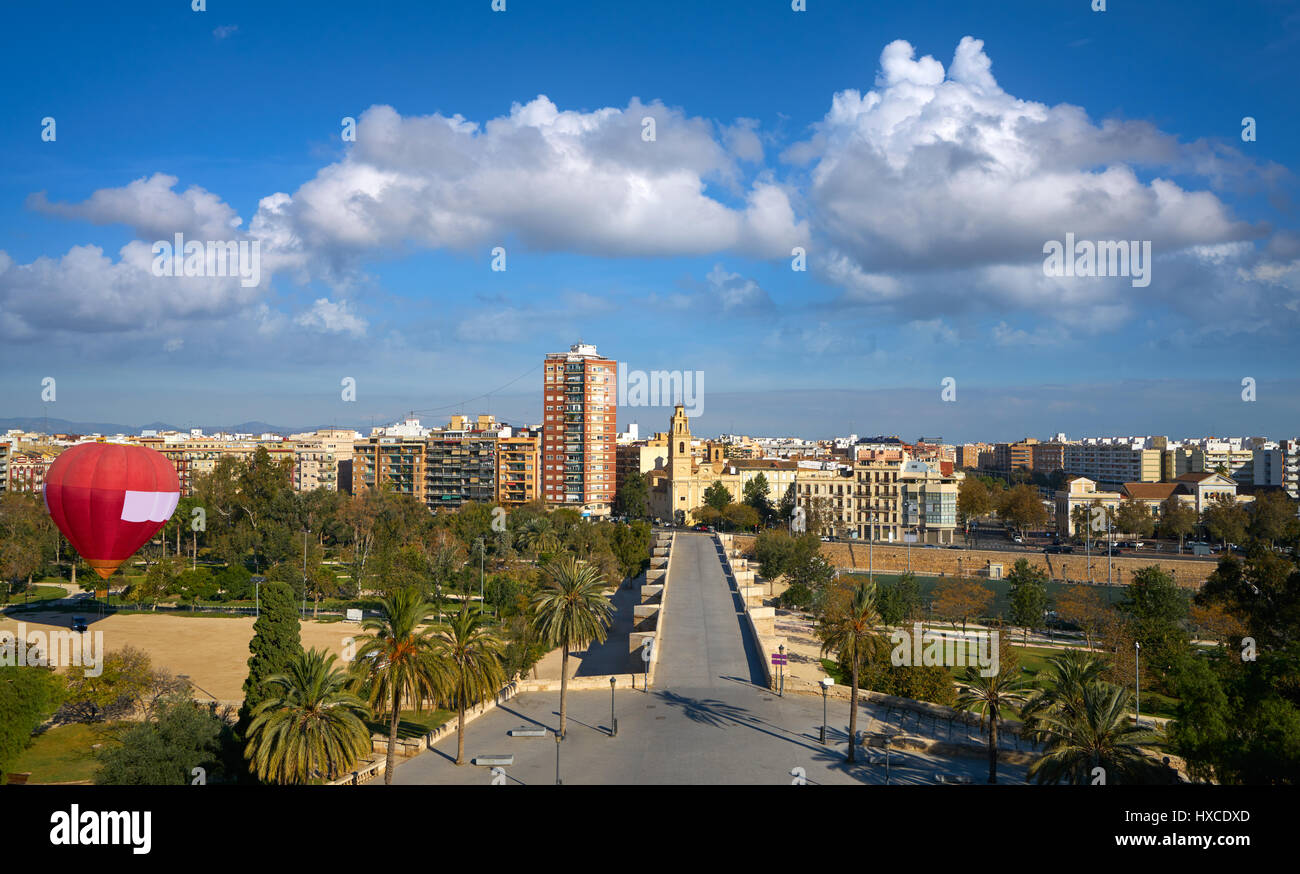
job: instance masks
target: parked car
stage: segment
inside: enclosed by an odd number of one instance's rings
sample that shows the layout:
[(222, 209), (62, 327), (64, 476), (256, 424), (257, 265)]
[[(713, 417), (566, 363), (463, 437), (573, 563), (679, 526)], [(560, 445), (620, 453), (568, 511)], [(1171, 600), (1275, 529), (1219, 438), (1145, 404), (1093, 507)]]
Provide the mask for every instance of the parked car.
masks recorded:
[(88, 624), (84, 616), (73, 616), (71, 622), (71, 627), (73, 631), (82, 633), (86, 632), (88, 628)]
[(1019, 544), (1023, 544), (1024, 542), (1023, 538), (1019, 535), (1015, 535), (1012, 539), (1014, 543)]

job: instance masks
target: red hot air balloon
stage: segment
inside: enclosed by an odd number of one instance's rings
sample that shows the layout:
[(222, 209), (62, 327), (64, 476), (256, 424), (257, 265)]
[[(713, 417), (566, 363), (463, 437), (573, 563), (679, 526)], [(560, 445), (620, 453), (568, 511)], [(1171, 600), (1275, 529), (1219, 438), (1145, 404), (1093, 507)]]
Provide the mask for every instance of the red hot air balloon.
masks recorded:
[(84, 443), (71, 447), (56, 458), (45, 476), (44, 499), (51, 518), (86, 562), (105, 580), (165, 525), (177, 506), (180, 486), (173, 466), (161, 453), (143, 446), (109, 443)]

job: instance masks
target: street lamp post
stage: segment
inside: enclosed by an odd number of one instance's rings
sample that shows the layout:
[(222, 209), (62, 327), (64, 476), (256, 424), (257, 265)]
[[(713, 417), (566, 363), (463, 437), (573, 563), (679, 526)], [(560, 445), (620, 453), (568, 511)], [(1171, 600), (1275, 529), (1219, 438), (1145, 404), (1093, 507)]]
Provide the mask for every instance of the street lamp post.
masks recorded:
[(784, 661), (785, 647), (783, 643), (778, 647), (778, 651), (782, 657), (781, 661), (782, 663), (778, 665), (778, 696), (783, 698), (784, 676)]
[(480, 558), (480, 607), (484, 607), (484, 555), (485, 547), (483, 539), (481, 537), (476, 540), (476, 547), (479, 552)]
[(1108, 588), (1112, 585), (1112, 548), (1113, 536), (1112, 532), (1113, 524), (1108, 512), (1107, 517), (1107, 550), (1108, 572), (1108, 578), (1107, 582)]
[(1140, 726), (1140, 641), (1135, 641), (1135, 726)]
[(821, 682), (823, 690), (823, 723), (821, 727), (820, 742), (825, 746), (827, 735), (827, 708), (828, 692), (834, 681), (829, 677), (824, 677)]
[(556, 749), (556, 768), (555, 785), (562, 785), (562, 782), (560, 774), (560, 746), (563, 739), (562, 735), (557, 731), (555, 735)]
[(611, 727), (610, 736), (613, 737), (617, 735), (617, 723), (615, 715), (615, 691), (616, 679), (612, 675), (610, 678), (611, 700)]

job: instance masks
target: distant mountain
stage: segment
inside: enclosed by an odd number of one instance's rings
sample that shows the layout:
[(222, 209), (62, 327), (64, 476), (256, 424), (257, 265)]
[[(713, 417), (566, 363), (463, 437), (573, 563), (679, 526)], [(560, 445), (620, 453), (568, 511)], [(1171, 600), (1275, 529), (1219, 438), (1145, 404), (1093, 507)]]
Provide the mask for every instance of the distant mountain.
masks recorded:
[(258, 421), (229, 424), (208, 424), (179, 426), (164, 422), (157, 421), (142, 425), (128, 425), (117, 423), (71, 421), (57, 418), (31, 417), (16, 417), (12, 418), (0, 418), (0, 434), (10, 429), (48, 433), (90, 434), (88, 433), (137, 435), (144, 430), (163, 430), (188, 431), (190, 427), (199, 427), (207, 434), (221, 431), (232, 433), (272, 433), (285, 435), (329, 427), (351, 428), (368, 434), (368, 426), (340, 423), (332, 425), (313, 425), (297, 427), (280, 426)]

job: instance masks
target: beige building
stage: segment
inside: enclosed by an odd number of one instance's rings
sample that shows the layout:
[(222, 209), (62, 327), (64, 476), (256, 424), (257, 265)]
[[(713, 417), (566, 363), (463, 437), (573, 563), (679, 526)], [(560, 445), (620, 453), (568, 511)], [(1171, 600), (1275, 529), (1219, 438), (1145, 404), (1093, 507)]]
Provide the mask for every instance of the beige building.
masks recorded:
[(1068, 475), (1085, 477), (1099, 483), (1120, 484), (1127, 482), (1159, 482), (1162, 478), (1164, 462), (1162, 449), (1144, 449), (1141, 443), (1071, 443), (1064, 446), (1064, 470)]
[(1055, 494), (1055, 511), (1057, 536), (1073, 536), (1076, 532), (1074, 521), (1074, 510), (1078, 507), (1098, 506), (1112, 510), (1117, 509), (1123, 497), (1119, 492), (1099, 490), (1096, 481), (1082, 476), (1072, 476), (1066, 481), (1064, 489), (1058, 490)]

